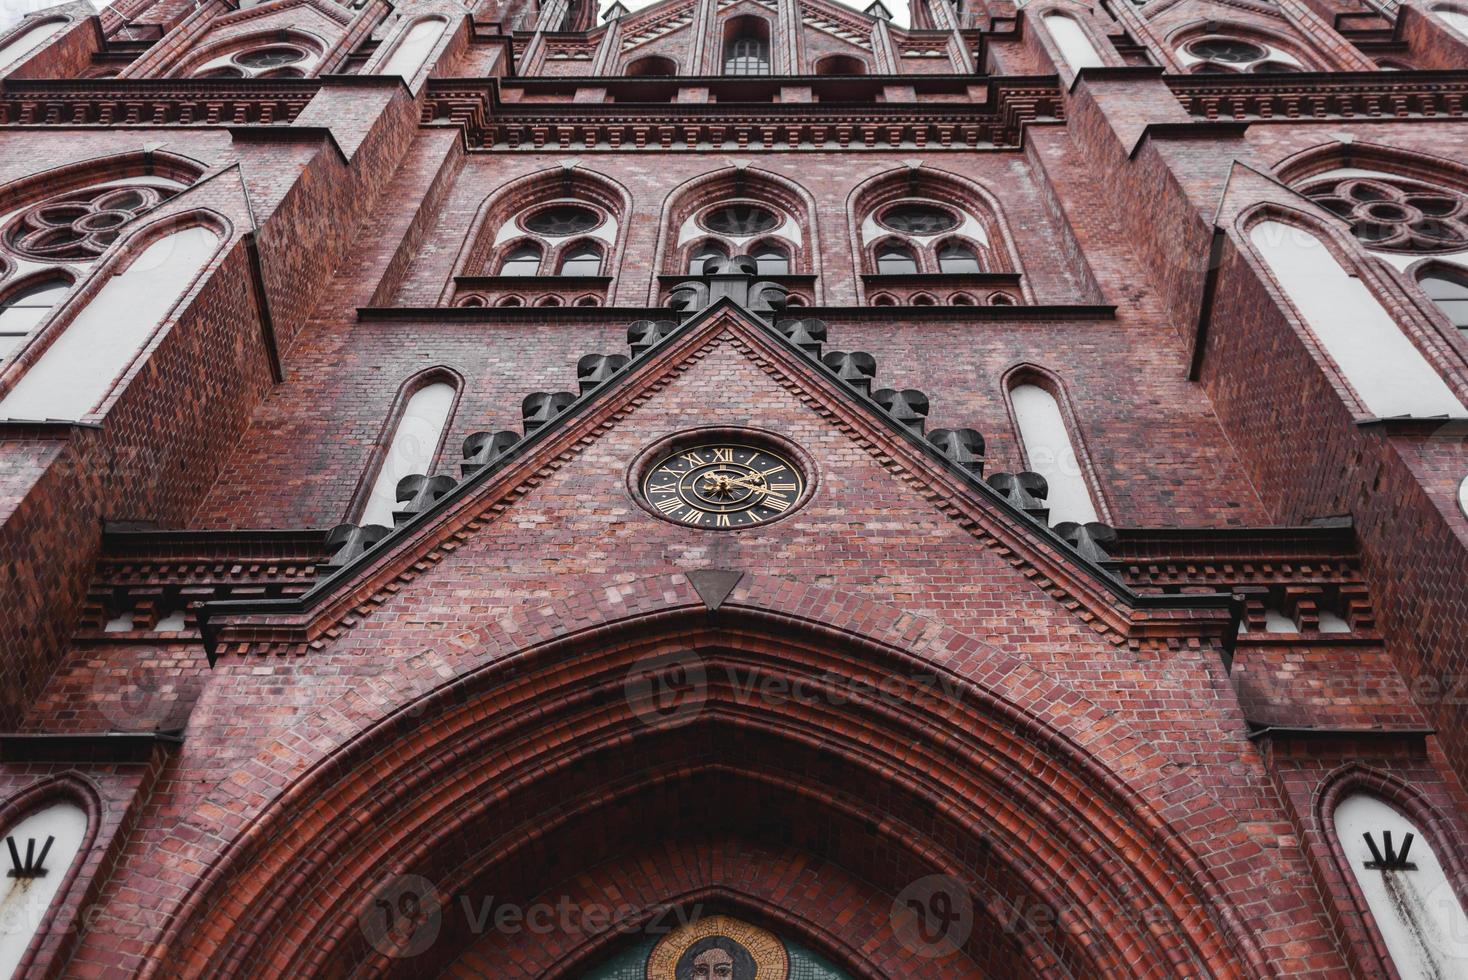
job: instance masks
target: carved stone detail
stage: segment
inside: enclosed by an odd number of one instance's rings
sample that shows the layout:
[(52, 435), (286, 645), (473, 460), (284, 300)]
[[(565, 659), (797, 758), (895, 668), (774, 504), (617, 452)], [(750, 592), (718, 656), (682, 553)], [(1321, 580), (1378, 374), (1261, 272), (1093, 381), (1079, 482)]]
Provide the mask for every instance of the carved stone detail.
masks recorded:
[(922, 391), (914, 389), (897, 390), (883, 388), (873, 393), (872, 398), (897, 420), (920, 435), (924, 430), (926, 417), (930, 409), (928, 397)]
[(929, 435), (930, 442), (940, 449), (946, 457), (958, 465), (978, 476), (982, 476), (984, 464), (985, 442), (983, 436), (976, 430), (968, 428), (933, 430)]

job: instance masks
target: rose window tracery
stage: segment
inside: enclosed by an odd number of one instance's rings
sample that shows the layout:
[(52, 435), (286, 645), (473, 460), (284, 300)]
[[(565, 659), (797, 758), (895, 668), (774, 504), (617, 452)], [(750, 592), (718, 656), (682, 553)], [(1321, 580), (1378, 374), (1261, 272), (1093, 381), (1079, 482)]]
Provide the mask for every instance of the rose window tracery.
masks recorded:
[(1468, 198), (1446, 188), (1400, 179), (1354, 176), (1315, 185), (1305, 190), (1306, 196), (1349, 223), (1353, 235), (1371, 248), (1418, 253), (1456, 251), (1468, 248)]
[(174, 196), (178, 192), (171, 188), (141, 185), (90, 188), (44, 201), (24, 211), (5, 232), (5, 242), (10, 249), (21, 256), (42, 261), (84, 261), (96, 258), (115, 241), (123, 227), (140, 215)]

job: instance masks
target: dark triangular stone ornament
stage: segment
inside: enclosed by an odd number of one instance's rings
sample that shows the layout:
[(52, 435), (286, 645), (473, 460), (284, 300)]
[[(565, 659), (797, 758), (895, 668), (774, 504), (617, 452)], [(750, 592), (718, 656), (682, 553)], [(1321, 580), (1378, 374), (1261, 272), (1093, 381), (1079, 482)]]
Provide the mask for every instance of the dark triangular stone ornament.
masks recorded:
[(707, 568), (687, 573), (687, 577), (710, 611), (716, 611), (732, 592), (744, 575), (743, 571), (736, 571)]

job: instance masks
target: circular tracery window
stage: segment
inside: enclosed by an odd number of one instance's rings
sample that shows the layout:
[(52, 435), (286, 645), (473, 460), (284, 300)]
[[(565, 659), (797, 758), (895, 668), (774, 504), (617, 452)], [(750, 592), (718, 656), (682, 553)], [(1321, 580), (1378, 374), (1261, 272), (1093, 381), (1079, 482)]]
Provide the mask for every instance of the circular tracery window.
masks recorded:
[(916, 203), (903, 203), (888, 209), (880, 217), (880, 222), (887, 227), (900, 233), (917, 236), (925, 236), (942, 233), (956, 228), (960, 222), (958, 217), (950, 211), (930, 204)]
[(1226, 38), (1207, 38), (1190, 43), (1187, 49), (1190, 54), (1204, 60), (1233, 65), (1243, 65), (1262, 60), (1267, 57), (1268, 51), (1262, 46), (1238, 39)]
[(578, 204), (557, 204), (532, 213), (523, 220), (524, 227), (530, 232), (552, 238), (564, 237), (589, 231), (601, 224), (602, 218), (595, 210)]
[(744, 237), (772, 230), (779, 225), (780, 219), (771, 211), (759, 206), (750, 204), (729, 204), (714, 209), (704, 214), (702, 220), (704, 227), (713, 232), (732, 237)]
[(1305, 190), (1306, 195), (1328, 210), (1349, 222), (1354, 236), (1375, 248), (1417, 253), (1455, 251), (1468, 248), (1468, 199), (1448, 189), (1406, 180), (1383, 177), (1349, 177), (1320, 183)]
[(242, 52), (234, 56), (234, 62), (243, 67), (254, 70), (264, 70), (294, 64), (305, 59), (307, 55), (300, 50), (288, 47), (269, 47)]
[(5, 233), (5, 241), (17, 254), (44, 261), (71, 260), (89, 260), (101, 254), (117, 238), (121, 228), (139, 215), (174, 196), (177, 189), (152, 186), (112, 186), (82, 190), (41, 202), (22, 213)]

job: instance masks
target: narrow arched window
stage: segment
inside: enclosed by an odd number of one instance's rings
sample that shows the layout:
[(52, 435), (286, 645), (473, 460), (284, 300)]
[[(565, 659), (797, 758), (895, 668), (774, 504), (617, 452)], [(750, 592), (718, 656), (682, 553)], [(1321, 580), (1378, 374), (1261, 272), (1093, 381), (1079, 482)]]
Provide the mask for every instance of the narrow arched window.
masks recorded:
[(690, 257), (688, 271), (692, 275), (701, 275), (711, 273), (716, 262), (728, 257), (727, 251), (714, 243), (705, 243), (692, 253)]
[(218, 247), (219, 237), (209, 228), (194, 225), (159, 237), (119, 271), (115, 272), (22, 376), (0, 403), (0, 418), (78, 420), (95, 409), (203, 271)]
[(785, 275), (790, 273), (790, 254), (784, 247), (770, 243), (758, 245), (752, 252), (752, 257), (755, 259), (758, 273), (762, 275)]
[(394, 527), (393, 512), (397, 507), (396, 491), (399, 481), (409, 475), (430, 473), (446, 428), (456, 393), (455, 386), (445, 381), (435, 381), (417, 388), (408, 399), (397, 421), (378, 469), (368, 500), (358, 523)]
[(408, 30), (391, 55), (377, 72), (384, 75), (398, 75), (410, 82), (414, 79), (446, 29), (448, 22), (442, 17), (429, 17), (416, 22)]
[(877, 271), (882, 274), (915, 274), (919, 270), (912, 251), (904, 245), (890, 242), (879, 246), (876, 253)]
[(1043, 16), (1042, 20), (1060, 51), (1062, 57), (1069, 68), (1075, 72), (1083, 68), (1100, 66), (1105, 63), (1084, 30), (1077, 21), (1067, 15), (1050, 13)]
[(602, 264), (602, 253), (600, 248), (587, 242), (573, 246), (562, 255), (559, 273), (565, 276), (600, 276)]
[(1461, 975), (1465, 939), (1468, 935), (1468, 919), (1435, 852), (1434, 844), (1417, 825), (1384, 800), (1361, 792), (1345, 798), (1333, 811), (1337, 838), (1399, 976), (1406, 980), (1426, 980)]
[(47, 278), (18, 289), (0, 301), (0, 362), (7, 358), (23, 341), (30, 332), (40, 325), (70, 289), (71, 282), (63, 276)]
[(1035, 384), (1021, 383), (1010, 390), (1010, 399), (1029, 469), (1042, 475), (1049, 485), (1048, 505), (1051, 523), (1070, 521), (1081, 523), (1097, 521), (1098, 515), (1070, 433), (1059, 404), (1051, 392)]
[(534, 276), (539, 274), (542, 252), (538, 245), (527, 243), (516, 247), (507, 254), (501, 266), (500, 275), (505, 276)]
[(944, 244), (939, 250), (937, 256), (940, 271), (944, 273), (963, 274), (981, 272), (981, 266), (973, 249), (961, 243), (952, 242)]
[(1442, 267), (1433, 267), (1419, 277), (1419, 282), (1425, 293), (1452, 323), (1461, 330), (1468, 330), (1468, 273)]
[[(54, 913), (52, 906), (85, 840), (88, 822), (85, 812), (75, 803), (62, 800), (35, 809), (7, 830), (2, 860), (10, 866), (9, 873), (0, 879), (0, 922), (7, 924), (0, 931), (0, 978), (13, 976), (34, 936), (49, 925)], [(12, 847), (19, 866), (11, 855)]]
[(1364, 283), (1345, 269), (1321, 240), (1303, 228), (1273, 220), (1257, 223), (1250, 231), (1251, 242), (1267, 264), (1276, 281), (1370, 413), (1378, 417), (1452, 415), (1468, 414), (1457, 397)]
[(725, 47), (725, 74), (731, 75), (754, 76), (770, 74), (770, 65), (767, 42), (761, 38), (749, 35), (740, 35), (727, 41)]

